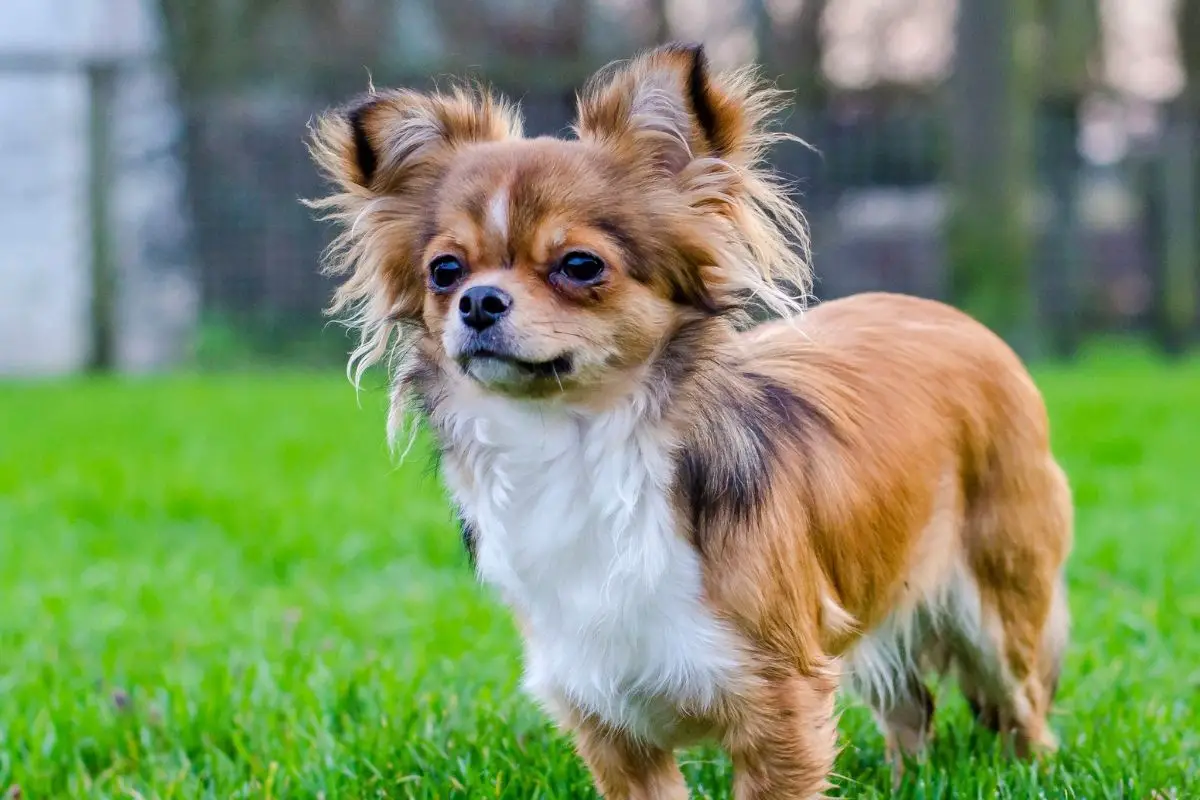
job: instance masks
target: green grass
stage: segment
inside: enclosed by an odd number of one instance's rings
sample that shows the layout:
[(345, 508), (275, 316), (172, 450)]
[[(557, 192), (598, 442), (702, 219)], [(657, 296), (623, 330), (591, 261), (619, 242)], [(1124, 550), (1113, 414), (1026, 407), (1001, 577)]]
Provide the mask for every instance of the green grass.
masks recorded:
[[(438, 486), (420, 454), (396, 468), (384, 448), (382, 392), (364, 393), (361, 408), (339, 375), (262, 375), (139, 380), (81, 380), (0, 387), (0, 787), (28, 797), (229, 797), (572, 798), (593, 796), (570, 746), (516, 690), (520, 649), (508, 616), (472, 579)], [(939, 690), (938, 740), (927, 762), (905, 779), (903, 797), (1200, 797), (1200, 364), (1171, 368), (1134, 356), (1108, 356), (1073, 368), (1038, 371), (1054, 419), (1056, 448), (1074, 483), (1078, 504), (1077, 547), (1069, 570), (1075, 633), (1054, 724), (1065, 743), (1061, 754), (1040, 767), (1009, 762), (992, 736), (973, 730), (962, 701), (948, 687)], [(851, 707), (843, 719), (837, 790), (848, 797), (887, 797), (890, 787), (880, 739), (862, 708)], [(697, 797), (727, 798), (730, 766), (722, 756), (704, 748), (683, 757)]]

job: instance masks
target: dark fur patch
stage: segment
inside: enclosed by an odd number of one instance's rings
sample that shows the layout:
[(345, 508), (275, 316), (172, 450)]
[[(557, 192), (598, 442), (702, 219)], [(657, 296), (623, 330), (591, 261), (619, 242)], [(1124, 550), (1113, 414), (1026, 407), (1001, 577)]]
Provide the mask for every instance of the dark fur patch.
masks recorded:
[(404, 375), (396, 377), (406, 384), (413, 397), (418, 412), (424, 420), (432, 422), (434, 410), (440, 399), (442, 381), (438, 367), (418, 352), (412, 358)]
[[(659, 260), (672, 257), (665, 253), (656, 255), (649, 253), (645, 247), (639, 243), (635, 235), (612, 217), (600, 215), (591, 220), (591, 224), (615, 242), (622, 251), (632, 277), (643, 284), (650, 283), (654, 277), (654, 269)], [(693, 308), (709, 316), (719, 315), (724, 311), (715, 301), (698, 273), (693, 275), (670, 279), (670, 298), (673, 303)]]
[(701, 280), (696, 280), (692, 286), (688, 287), (681, 281), (677, 280), (672, 282), (671, 301), (676, 304), (692, 308), (708, 316), (718, 316), (730, 310), (718, 304), (714, 299), (708, 289)]
[(932, 694), (918, 675), (916, 678), (917, 696), (921, 703), (924, 716), (924, 729), (927, 731), (932, 724), (936, 710), (936, 706), (934, 698)]
[(645, 281), (648, 277), (643, 249), (639, 244), (636, 238), (623, 226), (611, 217), (603, 216), (598, 216), (593, 219), (591, 224), (611, 239), (619, 247), (629, 264), (629, 268), (636, 280)]
[(467, 554), (469, 563), (474, 570), (477, 564), (477, 541), (478, 533), (474, 525), (460, 516), (459, 519), (460, 531), (462, 542)]
[(685, 324), (679, 328), (671, 338), (655, 365), (655, 376), (652, 383), (656, 407), (660, 409), (669, 404), (673, 390), (692, 380), (698, 369), (713, 360), (713, 356), (704, 349), (704, 343), (709, 333), (710, 320), (700, 319)]
[(810, 401), (767, 377), (754, 373), (746, 373), (733, 385), (710, 387), (716, 398), (694, 426), (695, 436), (682, 450), (678, 465), (679, 487), (691, 516), (693, 543), (703, 552), (708, 542), (724, 536), (731, 528), (756, 520), (768, 503), (772, 480), (782, 443), (791, 440), (802, 450), (811, 449), (820, 436), (834, 436), (831, 423), (821, 410)]
[(982, 701), (975, 697), (968, 697), (967, 702), (973, 717), (980, 726), (995, 733), (999, 733), (1000, 727), (1000, 721), (999, 708), (990, 702)]
[(375, 106), (377, 101), (373, 99), (366, 99), (347, 112), (346, 117), (351, 127), (355, 152), (355, 159), (361, 175), (363, 185), (369, 184), (373, 178), (378, 166), (378, 157), (368, 137), (365, 125), (365, 117)]
[[(437, 234), (437, 222), (434, 214), (430, 213), (423, 220), (411, 251), (414, 255), (414, 259), (419, 259), (425, 252)], [(428, 268), (428, 264), (418, 263), (414, 265), (423, 272)], [(436, 197), (437, 191), (436, 186), (431, 194)]]
[[(409, 369), (404, 378), (415, 401), (421, 424), (434, 428), (434, 440), (438, 446), (430, 449), (427, 467), (433, 477), (440, 477), (442, 461), (446, 454), (445, 438), (436, 431), (437, 420), (434, 414), (435, 409), (441, 398), (439, 386), (443, 385), (444, 377), (439, 374), (438, 367), (420, 354), (416, 354), (412, 359)], [(461, 540), (466, 551), (472, 569), (476, 568), (478, 530), (460, 512), (457, 516)]]
[(708, 144), (716, 156), (724, 155), (719, 144), (719, 132), (717, 128), (717, 116), (712, 106), (709, 94), (708, 67), (707, 58), (702, 45), (697, 44), (687, 48), (691, 55), (692, 61), (688, 77), (687, 91), (692, 110)]

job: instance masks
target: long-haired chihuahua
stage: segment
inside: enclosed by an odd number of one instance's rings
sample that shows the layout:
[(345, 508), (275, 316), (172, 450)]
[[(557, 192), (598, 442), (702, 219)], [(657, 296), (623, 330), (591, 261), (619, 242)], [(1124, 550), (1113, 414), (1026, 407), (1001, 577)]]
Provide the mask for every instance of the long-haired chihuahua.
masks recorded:
[(311, 152), (336, 191), (311, 204), (341, 225), (327, 269), (346, 276), (332, 305), (360, 332), (353, 372), (384, 358), (393, 366), (392, 435), (413, 410), (432, 427), (478, 575), (511, 607), (525, 642), (525, 686), (573, 737), (605, 798), (682, 799), (689, 795), (673, 751), (700, 739), (716, 740), (731, 755), (739, 800), (814, 797), (825, 790), (836, 751), (835, 692), (842, 678), (875, 712), (897, 767), (929, 740), (934, 703), (922, 677), (928, 671), (955, 674), (979, 721), (1005, 735), (1020, 754), (1056, 746), (1047, 722), (1067, 638), (1068, 614), (1062, 573), (1073, 533), (1068, 483), (1051, 454), (1044, 401), (1019, 360), (999, 338), (965, 315), (937, 302), (874, 292), (802, 309), (810, 281), (804, 220), (764, 162), (780, 97), (747, 70), (713, 73), (700, 47), (665, 46), (600, 72), (580, 96), (573, 138), (524, 138), (517, 110), (485, 89), (469, 85), (430, 93), (376, 90), (315, 124)]

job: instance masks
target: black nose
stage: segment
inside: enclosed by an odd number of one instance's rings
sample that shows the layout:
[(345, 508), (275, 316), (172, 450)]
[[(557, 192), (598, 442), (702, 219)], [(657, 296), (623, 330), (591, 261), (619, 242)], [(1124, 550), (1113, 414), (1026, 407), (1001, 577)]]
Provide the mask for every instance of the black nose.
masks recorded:
[(478, 331), (486, 329), (502, 318), (508, 311), (512, 304), (511, 296), (499, 288), (491, 286), (474, 286), (467, 289), (462, 295), (459, 302), (460, 316), (466, 325)]

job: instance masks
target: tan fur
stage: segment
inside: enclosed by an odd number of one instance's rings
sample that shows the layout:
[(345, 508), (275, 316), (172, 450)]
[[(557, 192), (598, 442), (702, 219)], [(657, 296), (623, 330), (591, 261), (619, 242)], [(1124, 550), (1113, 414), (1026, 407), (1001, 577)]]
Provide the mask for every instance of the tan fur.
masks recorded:
[[(677, 800), (688, 795), (670, 750), (699, 738), (715, 738), (733, 755), (739, 800), (814, 797), (824, 791), (837, 749), (832, 699), (842, 672), (875, 709), (895, 762), (919, 753), (929, 737), (933, 706), (921, 674), (926, 669), (956, 673), (981, 722), (1007, 734), (1022, 754), (1055, 746), (1047, 718), (1066, 641), (1068, 616), (1061, 571), (1071, 543), (1071, 501), (1065, 478), (1050, 454), (1047, 417), (1039, 393), (1014, 353), (984, 327), (943, 304), (894, 295), (869, 294), (821, 305), (797, 318), (809, 281), (806, 234), (800, 216), (762, 163), (777, 96), (744, 71), (710, 76), (699, 48), (662, 48), (601, 73), (581, 98), (576, 140), (524, 139), (513, 109), (480, 89), (428, 96), (406, 91), (377, 93), (317, 124), (312, 153), (338, 190), (315, 205), (344, 226), (330, 256), (330, 271), (351, 274), (334, 301), (363, 336), (353, 360), (359, 370), (392, 353), (397, 413), (413, 397), (452, 456), (457, 441), (448, 406), (477, 391), (458, 316), (470, 287), (492, 287), (512, 300), (503, 322), (505, 358), (537, 370), (523, 379), (488, 385), (488, 391), (532, 408), (599, 414), (635, 399), (674, 461), (671, 492), (676, 530), (700, 555), (704, 605), (737, 636), (740, 674), (720, 699), (702, 708), (678, 707), (672, 742), (651, 744), (561, 701), (554, 705), (606, 798)], [(561, 265), (575, 251), (598, 257), (606, 269), (596, 281), (568, 280)], [(463, 267), (462, 281), (447, 289), (431, 285), (430, 265), (448, 256)], [(786, 317), (743, 331), (754, 299)]]
[[(996, 709), (1021, 748), (1053, 744), (1044, 722), (1067, 623), (1059, 572), (1070, 547), (1071, 510), (1065, 479), (1049, 453), (1047, 418), (1038, 392), (1014, 355), (995, 336), (957, 311), (929, 301), (879, 294), (825, 304), (807, 316), (801, 340), (787, 327), (767, 325), (746, 336), (749, 362), (825, 409), (837, 427), (823, 449), (791, 453), (790, 471), (799, 478), (770, 503), (780, 523), (807, 518), (803, 545), (818, 557), (809, 575), (779, 564), (769, 548), (738, 541), (728, 549), (743, 573), (750, 568), (771, 575), (770, 584), (831, 582), (840, 605), (868, 631), (889, 614), (933, 593), (961, 557), (979, 587), (984, 618), (995, 653), (956, 652), (956, 666), (977, 679), (980, 705)], [(743, 585), (769, 585), (763, 578), (739, 576), (733, 603), (773, 637), (795, 629), (794, 611), (778, 604), (778, 593), (745, 596)], [(952, 500), (939, 508), (937, 490), (944, 474), (955, 477)], [(779, 534), (765, 526), (740, 533), (774, 540)], [(725, 570), (712, 564), (714, 587), (724, 583)], [(794, 648), (804, 653), (815, 644), (797, 635)], [(746, 553), (767, 554), (748, 566)], [(966, 643), (950, 641), (952, 652)]]

